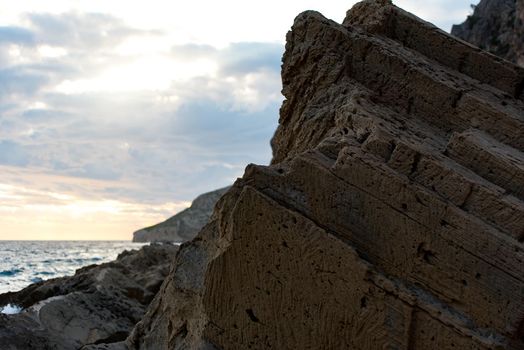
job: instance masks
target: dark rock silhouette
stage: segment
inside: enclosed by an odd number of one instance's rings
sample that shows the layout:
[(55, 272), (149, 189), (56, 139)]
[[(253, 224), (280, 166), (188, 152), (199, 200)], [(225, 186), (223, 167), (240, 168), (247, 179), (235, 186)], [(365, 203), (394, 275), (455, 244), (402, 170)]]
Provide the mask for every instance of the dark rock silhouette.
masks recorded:
[(524, 0), (482, 0), (474, 9), (473, 15), (468, 16), (465, 22), (459, 25), (454, 25), (452, 29), (452, 34), (479, 47), (524, 67)]
[(282, 70), (284, 100), (278, 128), (272, 142), (274, 156), (270, 166), (248, 165), (243, 177), (220, 199), (209, 222), (194, 240), (182, 245), (169, 277), (126, 343), (132, 349), (523, 349), (524, 304), (524, 136), (524, 70), (455, 38), (385, 1), (363, 1), (350, 10), (342, 26), (311, 10), (298, 16), (288, 35)]

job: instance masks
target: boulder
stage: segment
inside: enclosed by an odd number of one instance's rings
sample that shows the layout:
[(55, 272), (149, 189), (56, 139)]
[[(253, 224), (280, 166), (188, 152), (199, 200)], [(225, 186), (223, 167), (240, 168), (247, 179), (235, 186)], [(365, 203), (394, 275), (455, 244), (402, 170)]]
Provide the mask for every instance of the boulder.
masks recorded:
[(269, 166), (248, 165), (243, 177), (219, 200), (209, 222), (195, 239), (182, 245), (170, 273), (153, 302), (126, 342), (131, 349), (524, 349), (524, 177), (524, 70), (451, 36), (384, 0), (357, 3), (340, 25), (311, 10), (298, 15), (288, 36), (282, 69), (284, 102), (280, 111), (279, 126), (272, 141), (273, 159)]

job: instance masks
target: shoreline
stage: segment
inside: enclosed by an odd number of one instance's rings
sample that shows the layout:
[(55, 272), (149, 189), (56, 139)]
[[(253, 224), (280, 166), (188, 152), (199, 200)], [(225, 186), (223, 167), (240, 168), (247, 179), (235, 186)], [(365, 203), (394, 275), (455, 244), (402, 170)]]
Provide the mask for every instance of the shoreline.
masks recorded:
[(143, 315), (147, 306), (156, 294), (169, 271), (171, 263), (179, 248), (176, 244), (151, 244), (143, 246), (137, 250), (127, 250), (120, 253), (115, 260), (99, 264), (90, 265), (79, 268), (73, 276), (59, 277), (32, 284), (20, 291), (0, 294), (0, 305), (21, 306), (18, 313), (0, 313), (0, 337), (3, 343), (10, 344), (16, 349), (78, 348), (90, 344), (113, 340), (123, 340)]
[(44, 281), (49, 279), (74, 275), (76, 270), (88, 265), (104, 263), (116, 259), (119, 253), (125, 250), (140, 248), (147, 244), (124, 241), (13, 241), (2, 241), (2, 258), (0, 262), (0, 293), (15, 292), (19, 291), (33, 283)]

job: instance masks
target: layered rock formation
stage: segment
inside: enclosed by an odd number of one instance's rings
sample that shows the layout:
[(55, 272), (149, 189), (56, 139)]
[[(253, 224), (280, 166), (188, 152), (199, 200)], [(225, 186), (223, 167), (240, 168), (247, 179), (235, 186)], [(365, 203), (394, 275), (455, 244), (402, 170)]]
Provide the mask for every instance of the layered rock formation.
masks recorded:
[(74, 276), (54, 279), (34, 284), (19, 292), (0, 294), (0, 305), (13, 304), (23, 306), (24, 312), (14, 315), (0, 315), (0, 346), (1, 350), (78, 349), (90, 344), (113, 343), (124, 340), (137, 322), (141, 319), (147, 306), (156, 294), (169, 271), (170, 264), (179, 247), (171, 245), (144, 246), (140, 251), (128, 251), (121, 253), (115, 261), (99, 265), (91, 265), (78, 270)]
[(180, 212), (162, 223), (136, 231), (133, 235), (133, 242), (152, 242), (159, 241), (164, 242), (168, 241), (175, 242), (184, 242), (193, 239), (207, 222), (213, 211), (214, 206), (219, 199), (230, 187), (226, 187), (203, 194), (194, 199), (190, 207)]
[(524, 67), (524, 0), (482, 0), (474, 9), (474, 13), (462, 24), (453, 26), (452, 30), (452, 34), (458, 37), (508, 60), (518, 64)]
[(193, 241), (182, 245), (170, 274), (146, 314), (126, 342), (130, 349), (522, 349), (524, 345), (524, 100), (524, 70), (454, 38), (384, 0), (359, 2), (348, 14), (342, 26), (313, 11), (300, 14), (288, 35), (282, 70), (284, 102), (277, 131), (272, 141), (274, 157), (270, 166), (249, 165), (245, 173), (219, 201), (210, 221)]

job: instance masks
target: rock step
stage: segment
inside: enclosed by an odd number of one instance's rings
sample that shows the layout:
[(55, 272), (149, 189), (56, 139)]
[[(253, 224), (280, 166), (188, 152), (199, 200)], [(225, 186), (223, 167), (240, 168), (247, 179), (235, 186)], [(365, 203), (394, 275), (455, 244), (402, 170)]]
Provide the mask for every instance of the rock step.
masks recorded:
[[(524, 309), (520, 302), (524, 296), (524, 276), (519, 267), (524, 258), (524, 252), (520, 244), (459, 209), (449, 205), (421, 187), (410, 183), (390, 169), (357, 156), (358, 150), (345, 149), (336, 162), (316, 153), (295, 159), (289, 169), (284, 169), (282, 174), (260, 167), (250, 168), (245, 174), (261, 191), (271, 197), (280, 199), (315, 222), (320, 226), (354, 246), (360, 255), (389, 276), (394, 276), (425, 288), (442, 300), (460, 311), (470, 315), (479, 327), (492, 328), (503, 334), (508, 333), (507, 324), (517, 326)], [(477, 233), (476, 240), (471, 240), (470, 229)], [(326, 207), (320, 207), (315, 203), (327, 203)]]
[[(399, 213), (403, 213), (414, 220), (419, 224), (431, 228), (437, 234), (455, 245), (473, 254), (477, 254), (494, 266), (503, 269), (518, 280), (523, 281), (524, 273), (518, 265), (522, 263), (524, 256), (524, 247), (520, 243), (504, 234), (495, 228), (437, 196), (423, 187), (412, 182), (394, 171), (384, 164), (366, 155), (358, 147), (347, 147), (341, 151), (336, 162), (330, 169), (335, 175), (354, 186), (364, 190), (390, 206)], [(512, 257), (491, 256), (500, 249)], [(477, 235), (473, 241), (468, 233), (471, 229)]]
[[(339, 134), (355, 140), (354, 145), (360, 144), (363, 150), (375, 155), (393, 169), (441, 196), (480, 219), (495, 225), (501, 230), (519, 241), (524, 238), (524, 203), (512, 195), (508, 195), (505, 190), (480, 176), (473, 171), (442, 154), (446, 152), (443, 146), (447, 137), (422, 121), (413, 119), (400, 115), (380, 104), (373, 104), (371, 96), (360, 95), (358, 113), (352, 113), (356, 103), (352, 100), (337, 112), (338, 116), (337, 121), (341, 130)], [(340, 149), (327, 150), (325, 146), (321, 146), (324, 152), (335, 159)], [(519, 156), (519, 152), (501, 144), (501, 149), (516, 152), (515, 158)], [(505, 164), (501, 164), (501, 171), (504, 171)], [(350, 124), (351, 128), (343, 127)]]
[[(381, 101), (392, 108), (425, 120), (447, 132), (462, 131), (472, 128), (477, 128), (486, 132), (517, 149), (524, 150), (524, 139), (518, 130), (524, 129), (524, 116), (519, 112), (523, 107), (523, 103), (510, 97), (501, 100), (501, 92), (489, 86), (479, 85), (477, 81), (438, 63), (431, 61), (394, 41), (386, 38), (372, 37), (356, 28), (350, 28), (344, 33), (336, 23), (327, 20), (318, 13), (308, 12), (296, 18), (295, 26), (300, 29), (301, 40), (314, 41), (329, 39), (323, 51), (318, 53), (309, 51), (300, 46), (288, 45), (288, 55), (301, 56), (298, 64), (292, 64), (283, 71), (284, 83), (293, 77), (299, 82), (293, 86), (301, 92), (284, 90), (285, 96), (293, 96), (283, 105), (283, 115), (290, 115), (286, 111), (294, 108), (298, 96), (314, 100), (317, 92), (325, 88), (324, 83), (341, 85), (346, 77), (357, 81), (375, 93), (375, 100)], [(316, 77), (315, 81), (311, 81), (306, 77), (314, 75), (316, 65), (329, 64), (335, 68), (329, 72), (329, 76)], [(324, 124), (329, 122), (329, 115), (323, 116), (318, 113), (319, 109), (307, 112), (323, 123), (316, 128), (306, 128), (312, 133), (315, 129), (325, 130)], [(282, 125), (290, 124), (297, 125), (293, 120), (280, 120)], [(304, 110), (295, 110), (291, 115), (301, 115)], [(346, 62), (341, 67), (330, 61)], [(325, 134), (315, 134), (317, 140), (321, 139)], [(317, 105), (328, 104), (327, 101), (318, 101)], [(317, 80), (322, 81), (321, 87), (316, 84)], [(331, 108), (336, 107), (336, 103), (330, 103)], [(351, 89), (348, 84), (346, 90)]]
[[(445, 132), (462, 131), (472, 128), (478, 128), (520, 150), (524, 150), (524, 141), (519, 132), (524, 126), (524, 117), (520, 111), (524, 107), (523, 102), (501, 96), (502, 92), (486, 85), (479, 86), (478, 82), (465, 75), (426, 59), (393, 41), (386, 38), (372, 37), (358, 29), (343, 31), (340, 26), (315, 12), (309, 11), (296, 18), (294, 26), (297, 30), (289, 33), (286, 53), (284, 59), (288, 56), (296, 59), (283, 67), (284, 94), (287, 99), (282, 106), (280, 126), (272, 142), (274, 150), (273, 164), (312, 147), (320, 142), (326, 135), (327, 125), (334, 124), (332, 111), (342, 106), (352, 91), (366, 90), (357, 81), (374, 94), (374, 102), (381, 100), (392, 109), (410, 115), (410, 119), (425, 119)], [(292, 43), (299, 41), (325, 42), (325, 47), (320, 51)], [(303, 98), (312, 102), (306, 105), (299, 103)], [(331, 66), (333, 70), (319, 70), (323, 66)], [(360, 105), (354, 105), (354, 111), (360, 111)], [(286, 83), (293, 79), (293, 89)], [(326, 86), (333, 90), (325, 95)]]
[(401, 142), (396, 145), (388, 162), (388, 166), (403, 174), (417, 183), (438, 194), (455, 205), (475, 216), (479, 219), (493, 224), (516, 240), (522, 240), (524, 236), (524, 202), (506, 193), (503, 188), (496, 186), (479, 176), (471, 170), (462, 166), (451, 159), (443, 156), (436, 156), (427, 153), (423, 150), (408, 143)]
[[(248, 348), (254, 338), (262, 339), (266, 349), (278, 344), (282, 348), (325, 348), (336, 349), (349, 347), (371, 349), (403, 349), (436, 348), (453, 342), (459, 349), (491, 349), (504, 344), (504, 336), (496, 333), (486, 334), (476, 328), (472, 321), (448, 305), (443, 304), (416, 286), (407, 287), (399, 281), (386, 277), (367, 262), (349, 245), (337, 238), (308, 218), (250, 186), (245, 184), (228, 219), (244, 229), (231, 231), (231, 247), (213, 261), (209, 268), (210, 276), (202, 303), (213, 323), (204, 331), (205, 337), (213, 340), (218, 348), (231, 348), (232, 343), (238, 348)], [(279, 328), (265, 327), (268, 322), (280, 324)], [(295, 286), (291, 289), (284, 286)]]
[(349, 26), (356, 26), (362, 28), (367, 32), (386, 36), (452, 69), (472, 77), (483, 83), (494, 86), (512, 98), (524, 99), (524, 69), (511, 64), (504, 60), (488, 53), (463, 41), (457, 40), (431, 24), (421, 25), (421, 19), (395, 6), (384, 6), (375, 1), (363, 1), (349, 10), (342, 25)]
[[(473, 82), (466, 77), (438, 64), (431, 64), (421, 56), (410, 53), (408, 49), (402, 47), (395, 43), (375, 38), (367, 38), (356, 31), (350, 32), (346, 45), (348, 52), (348, 74), (353, 78), (377, 94), (378, 99), (407, 113), (422, 118), (448, 132), (476, 128), (486, 131), (501, 141), (507, 143), (520, 150), (524, 150), (524, 139), (519, 131), (524, 127), (523, 117), (516, 112), (515, 99), (503, 106), (493, 91), (473, 89)], [(330, 27), (326, 26), (325, 31), (331, 31)]]
[(447, 155), (459, 163), (474, 171), (481, 176), (498, 185), (505, 189), (508, 193), (524, 200), (524, 154), (493, 139), (487, 135), (476, 130), (468, 130), (461, 133), (453, 133), (446, 149)]

